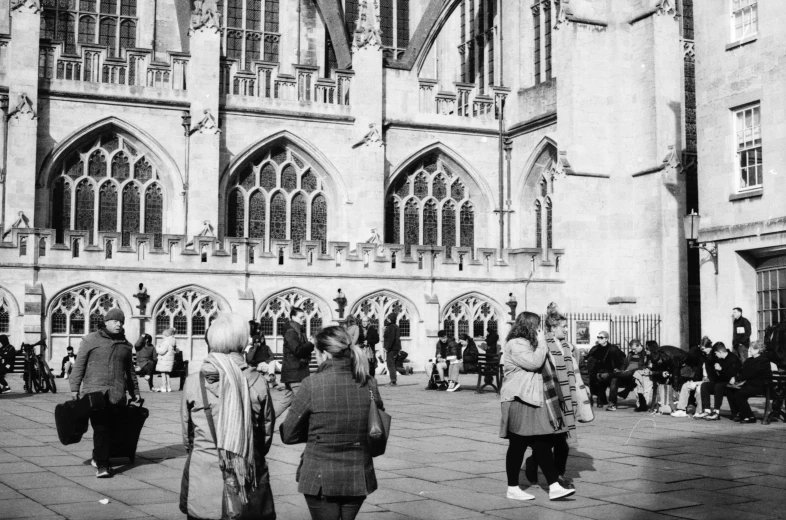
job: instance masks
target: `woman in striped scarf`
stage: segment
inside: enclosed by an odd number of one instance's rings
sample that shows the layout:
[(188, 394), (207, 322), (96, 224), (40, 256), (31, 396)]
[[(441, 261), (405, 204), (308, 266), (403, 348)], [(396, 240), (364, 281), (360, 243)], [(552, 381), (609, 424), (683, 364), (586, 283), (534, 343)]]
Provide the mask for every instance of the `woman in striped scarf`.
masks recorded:
[(275, 418), (267, 382), (263, 374), (249, 368), (242, 353), (249, 339), (249, 323), (238, 314), (221, 314), (211, 325), (206, 335), (210, 351), (198, 373), (191, 374), (186, 381), (182, 401), (183, 440), (189, 455), (185, 467), (181, 486), (180, 509), (191, 519), (222, 519), (229, 517), (229, 509), (242, 511), (244, 518), (271, 520), (276, 519), (265, 456), (270, 447)]
[(508, 336), (503, 350), (505, 362), (504, 371), (504, 384), (501, 390), (502, 412), (500, 437), (510, 440), (506, 458), (506, 470), (508, 482), (507, 497), (516, 500), (531, 500), (536, 497), (519, 489), (519, 476), (527, 447), (531, 447), (534, 459), (544, 474), (549, 485), (549, 499), (556, 500), (572, 495), (576, 489), (566, 489), (560, 483), (552, 451), (557, 443), (571, 430), (563, 411), (562, 389), (558, 383), (558, 373), (547, 343), (540, 330), (540, 316), (530, 312), (522, 312), (517, 318)]

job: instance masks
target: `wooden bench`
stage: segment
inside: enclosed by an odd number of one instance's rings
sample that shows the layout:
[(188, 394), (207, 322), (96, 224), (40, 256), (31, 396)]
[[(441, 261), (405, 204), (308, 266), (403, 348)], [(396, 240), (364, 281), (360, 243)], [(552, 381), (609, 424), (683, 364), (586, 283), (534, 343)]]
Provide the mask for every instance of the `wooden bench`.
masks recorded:
[(777, 372), (773, 372), (771, 380), (767, 381), (764, 392), (765, 402), (764, 416), (761, 424), (768, 425), (772, 422), (773, 406), (775, 402), (779, 403), (779, 408), (775, 410), (776, 420), (780, 415), (780, 419), (786, 422), (786, 412), (783, 408), (786, 397), (786, 370), (778, 370)]
[[(309, 364), (309, 369), (311, 373), (316, 372), (319, 366), (316, 357), (315, 353), (313, 353)], [(274, 360), (280, 363), (284, 362), (283, 361), (283, 353), (274, 353)], [(280, 370), (276, 371), (280, 373)]]
[[(499, 363), (499, 355), (487, 356), (487, 354), (479, 352), (478, 355), (477, 372), (478, 376), (476, 389), (476, 393), (482, 393), (485, 387), (491, 386), (498, 395), (500, 392), (503, 376), (503, 372), (502, 367)], [(486, 377), (491, 377), (491, 383), (485, 381)], [(496, 384), (492, 383), (496, 378)]]
[[(189, 360), (184, 360), (182, 351), (175, 352), (175, 360), (173, 364), (173, 369), (168, 373), (170, 377), (179, 377), (179, 390), (182, 391), (189, 372)], [(136, 352), (132, 350), (132, 363), (136, 365)], [(154, 371), (154, 376), (163, 374), (159, 371)]]

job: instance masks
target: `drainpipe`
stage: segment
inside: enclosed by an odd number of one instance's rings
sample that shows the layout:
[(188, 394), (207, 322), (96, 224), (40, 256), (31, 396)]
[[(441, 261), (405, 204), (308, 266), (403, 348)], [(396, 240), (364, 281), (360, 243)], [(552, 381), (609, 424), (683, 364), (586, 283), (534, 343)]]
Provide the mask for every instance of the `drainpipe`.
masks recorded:
[(499, 251), (498, 258), (502, 259), (502, 251), (504, 248), (505, 229), (504, 188), (504, 171), (503, 167), (504, 153), (503, 147), (504, 141), (504, 98), (500, 97), (499, 112), (499, 128), (498, 151), (499, 207)]
[(0, 236), (5, 232), (6, 191), (7, 161), (8, 135), (9, 123), (8, 113), (9, 105), (9, 100), (8, 96), (0, 96), (0, 110), (2, 114), (3, 136), (2, 134), (3, 146), (0, 168), (0, 189), (2, 189), (2, 193), (0, 196)]

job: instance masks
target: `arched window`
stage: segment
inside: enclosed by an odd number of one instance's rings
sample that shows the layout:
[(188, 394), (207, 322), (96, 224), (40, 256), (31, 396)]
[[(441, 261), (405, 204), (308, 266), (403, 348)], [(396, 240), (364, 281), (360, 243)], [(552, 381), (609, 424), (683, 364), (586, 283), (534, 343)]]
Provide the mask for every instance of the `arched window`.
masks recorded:
[(461, 247), (467, 247), (474, 248), (474, 210), (470, 202), (466, 202), (461, 206), (460, 217), (460, 243)]
[[(90, 144), (71, 153), (58, 168), (52, 187), (51, 225), (56, 231), (56, 243), (63, 243), (65, 229), (89, 231), (91, 245), (96, 232), (122, 232), (121, 246), (129, 246), (131, 233), (142, 232), (141, 210), (142, 194), (145, 194), (145, 214), (144, 231), (153, 234), (155, 247), (162, 247), (164, 192), (158, 181), (158, 172), (152, 162), (124, 137), (115, 133), (105, 133)], [(98, 221), (94, 221), (94, 210), (98, 206)], [(71, 214), (72, 194), (74, 202), (73, 223)], [(93, 181), (100, 187), (95, 188)]]
[(279, 0), (226, 0), (218, 3), (226, 28), (223, 32), (222, 39), (222, 48), (226, 57), (237, 60), (239, 67), (243, 70), (251, 70), (254, 61), (262, 61), (279, 62), (279, 56), (278, 47), (280, 38), (279, 27)]
[(317, 195), (312, 201), (311, 224), (311, 239), (320, 241), (321, 245), (321, 254), (327, 254), (327, 242), (326, 238), (327, 224), (327, 203), (325, 197), (322, 195)]
[(263, 302), (257, 310), (257, 320), (262, 324), (262, 330), (268, 344), (274, 352), (279, 353), (283, 351), (283, 336), (288, 326), (290, 312), (293, 307), (301, 308), (306, 315), (305, 332), (309, 335), (315, 335), (321, 329), (327, 311), (324, 304), (303, 291), (293, 289), (276, 295)]
[(156, 184), (152, 184), (146, 189), (145, 200), (145, 233), (154, 234), (154, 247), (158, 248), (162, 248), (163, 208), (163, 194), (160, 186)]
[(207, 354), (207, 347), (204, 337), (206, 329), (221, 311), (229, 311), (223, 305), (218, 298), (196, 287), (189, 287), (165, 296), (155, 305), (153, 313), (156, 326), (155, 334), (161, 341), (163, 331), (173, 326), (178, 346), (183, 352), (186, 359), (203, 359)]
[(460, 39), (459, 50), (461, 66), (461, 82), (478, 84), (480, 94), (486, 94), (486, 87), (496, 84), (494, 68), (495, 42), (497, 35), (495, 27), (496, 0), (461, 0), (459, 8), (460, 26)]
[(536, 237), (536, 246), (538, 249), (542, 248), (542, 205), (540, 201), (536, 199), (535, 204), (535, 215)]
[[(501, 318), (495, 306), (484, 296), (474, 294), (465, 296), (449, 304), (443, 313), (442, 318), (443, 327), (447, 332), (449, 326), (451, 331), (447, 335), (458, 341), (460, 333), (465, 333), (477, 340), (483, 340), (488, 333), (492, 331), (498, 333), (498, 325)], [(458, 322), (458, 329), (454, 326)]]
[[(410, 0), (381, 0), (380, 4), (380, 26), (382, 37), (382, 43), (385, 49), (387, 55), (394, 59), (398, 59), (408, 46), (409, 40), (409, 4)], [(348, 34), (354, 34), (354, 24)]]
[(546, 216), (546, 248), (551, 250), (552, 246), (552, 204), (550, 198), (545, 198)]
[(8, 334), (10, 331), (10, 316), (11, 318), (10, 306), (8, 302), (4, 296), (0, 296), (0, 333), (4, 334)]
[(86, 284), (56, 296), (53, 301), (48, 313), (50, 332), (50, 359), (60, 360), (65, 354), (66, 347), (70, 345), (76, 348), (84, 335), (94, 332), (103, 326), (103, 316), (113, 308), (119, 308), (119, 303), (116, 298), (99, 286), (92, 284)]
[(293, 252), (299, 253), (301, 249), (301, 241), (306, 239), (307, 234), (306, 231), (307, 220), (306, 215), (306, 204), (305, 197), (302, 193), (294, 196), (291, 203), (291, 208), (290, 223), (291, 229), (290, 234), (293, 245)]
[(118, 207), (117, 192), (117, 186), (111, 181), (107, 181), (102, 184), (99, 190), (99, 231), (113, 232), (117, 231), (117, 211)]
[(413, 311), (408, 304), (407, 304), (393, 294), (383, 291), (365, 297), (354, 305), (351, 314), (360, 319), (368, 319), (371, 325), (376, 326), (381, 338), (384, 333), (384, 320), (392, 313), (397, 313), (397, 323), (400, 329), (401, 339), (406, 340), (413, 336), (412, 325), (412, 315)]
[[(45, 0), (41, 2), (44, 11), (41, 18), (41, 37), (65, 43), (65, 52), (76, 53), (75, 42), (90, 44), (107, 45), (109, 58), (118, 56), (117, 49), (136, 48), (136, 0), (124, 0), (119, 3), (115, 0), (85, 0), (65, 2), (54, 0)], [(101, 15), (97, 24), (97, 13)]]
[[(258, 164), (249, 164), (239, 171), (234, 180), (230, 182), (230, 189), (227, 206), (227, 237), (245, 237), (263, 239), (269, 244), (271, 240), (292, 240), (294, 252), (300, 252), (302, 240), (318, 240), (322, 242), (322, 253), (327, 253), (327, 202), (324, 183), (297, 153), (277, 145), (265, 155)], [(248, 218), (243, 214), (243, 202), (250, 191)], [(310, 198), (311, 209), (310, 226), (308, 212)], [(298, 184), (308, 195), (298, 191)], [(270, 223), (266, 231), (266, 222)]]
[(411, 246), (419, 244), (420, 240), (419, 229), (419, 210), (417, 200), (411, 197), (406, 203), (404, 215), (404, 235), (405, 253), (408, 257), (410, 254)]
[(553, 174), (554, 166), (557, 160), (557, 150), (553, 145), (548, 145), (540, 152), (527, 177), (534, 179), (529, 189), (533, 197), (534, 225), (536, 248), (548, 250), (553, 249), (553, 201), (551, 195), (553, 191)]
[[(390, 186), (386, 206), (385, 216), (386, 242), (391, 243), (405, 243), (405, 255), (410, 255), (411, 245), (421, 244), (428, 245), (441, 245), (446, 248), (446, 255), (450, 257), (454, 246), (474, 247), (474, 209), (469, 200), (469, 194), (463, 181), (456, 176), (439, 153), (431, 153), (421, 162), (416, 164), (406, 175), (402, 175)], [(429, 201), (423, 205), (421, 217), (417, 198), (425, 199), (430, 197)], [(464, 219), (459, 222), (466, 226), (463, 232), (457, 226), (457, 217)], [(402, 221), (404, 235), (400, 237)], [(460, 208), (459, 216), (456, 208)]]

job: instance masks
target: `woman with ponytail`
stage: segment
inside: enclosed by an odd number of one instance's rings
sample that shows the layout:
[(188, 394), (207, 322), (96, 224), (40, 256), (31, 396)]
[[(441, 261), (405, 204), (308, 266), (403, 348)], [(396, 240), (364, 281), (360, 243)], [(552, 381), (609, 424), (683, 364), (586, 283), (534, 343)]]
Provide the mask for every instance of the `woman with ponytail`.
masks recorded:
[(265, 456), (270, 448), (276, 418), (265, 375), (248, 367), (243, 354), (250, 332), (248, 323), (240, 314), (221, 314), (209, 327), (206, 336), (210, 351), (198, 373), (191, 374), (186, 381), (182, 401), (183, 440), (189, 455), (185, 465), (181, 487), (180, 509), (189, 519), (221, 519), (229, 517), (227, 500), (224, 496), (225, 483), (234, 485), (236, 501), (232, 505), (247, 518), (272, 520), (276, 518)]
[(304, 494), (313, 520), (354, 520), (366, 496), (376, 490), (377, 485), (372, 458), (367, 445), (369, 402), (373, 395), (379, 408), (383, 409), (375, 379), (369, 375), (367, 359), (362, 350), (352, 343), (352, 339), (343, 327), (333, 326), (323, 329), (316, 337), (317, 358), (320, 363), (318, 371), (304, 380), (280, 429), (282, 440), (285, 444), (307, 443), (297, 475), (298, 491)]

